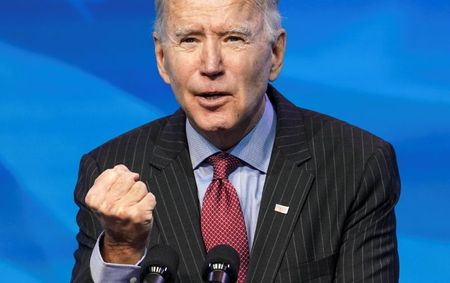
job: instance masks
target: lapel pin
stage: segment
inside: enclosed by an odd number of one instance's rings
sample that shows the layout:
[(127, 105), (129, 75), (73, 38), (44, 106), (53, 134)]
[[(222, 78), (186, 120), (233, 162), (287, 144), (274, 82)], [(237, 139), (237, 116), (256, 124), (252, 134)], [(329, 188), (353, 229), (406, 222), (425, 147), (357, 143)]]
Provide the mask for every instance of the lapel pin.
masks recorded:
[(289, 207), (288, 206), (284, 206), (279, 204), (276, 204), (275, 207), (274, 211), (275, 209), (275, 211), (283, 214), (287, 214), (289, 209)]

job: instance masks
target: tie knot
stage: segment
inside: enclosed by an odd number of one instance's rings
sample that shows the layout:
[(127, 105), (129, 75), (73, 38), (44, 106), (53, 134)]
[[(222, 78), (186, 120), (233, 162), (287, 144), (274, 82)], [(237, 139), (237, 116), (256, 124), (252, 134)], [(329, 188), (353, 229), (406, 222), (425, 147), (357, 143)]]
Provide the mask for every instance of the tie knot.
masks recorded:
[(228, 178), (228, 175), (236, 169), (241, 163), (241, 161), (237, 158), (227, 153), (222, 153), (208, 157), (208, 161), (211, 165), (212, 164), (214, 170), (213, 179), (224, 179)]

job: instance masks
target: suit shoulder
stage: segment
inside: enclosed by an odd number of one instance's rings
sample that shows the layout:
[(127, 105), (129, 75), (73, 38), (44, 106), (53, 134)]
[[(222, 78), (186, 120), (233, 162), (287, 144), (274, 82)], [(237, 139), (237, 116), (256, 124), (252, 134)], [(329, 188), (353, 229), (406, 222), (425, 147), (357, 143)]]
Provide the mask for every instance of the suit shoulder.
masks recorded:
[(268, 92), (269, 97), (275, 107), (279, 121), (294, 127), (293, 123), (298, 123), (303, 124), (305, 137), (308, 142), (312, 143), (312, 146), (319, 144), (324, 147), (328, 148), (334, 146), (341, 146), (346, 152), (349, 145), (356, 145), (359, 141), (363, 144), (368, 143), (373, 147), (381, 147), (386, 148), (390, 147), (389, 143), (377, 136), (365, 130), (350, 124), (334, 117), (311, 110), (302, 108), (297, 106), (288, 100), (269, 84)]
[(378, 136), (366, 130), (334, 117), (314, 111), (300, 108), (304, 119), (306, 133), (308, 140), (316, 145), (320, 144), (327, 148), (334, 148), (352, 152), (356, 151), (357, 153), (362, 152), (369, 154), (379, 149), (393, 151), (391, 144)]
[[(310, 165), (319, 177), (329, 176), (330, 172), (336, 172), (336, 180), (340, 178), (344, 181), (338, 181), (346, 184), (350, 175), (353, 180), (362, 180), (365, 170), (372, 170), (375, 164), (377, 169), (382, 168), (383, 172), (379, 176), (398, 182), (399, 178), (395, 151), (391, 144), (383, 139), (365, 130), (333, 117), (309, 110), (301, 110), (304, 116), (306, 137), (312, 158)], [(398, 199), (398, 189), (392, 189)], [(387, 195), (391, 194), (391, 191), (385, 194)], [(385, 187), (386, 190), (391, 188)]]
[(96, 160), (109, 159), (109, 160), (114, 159), (112, 163), (120, 163), (121, 161), (116, 159), (118, 158), (134, 152), (140, 152), (145, 151), (153, 146), (160, 135), (162, 130), (169, 120), (171, 116), (166, 116), (147, 123), (124, 133), (111, 139), (87, 153)]

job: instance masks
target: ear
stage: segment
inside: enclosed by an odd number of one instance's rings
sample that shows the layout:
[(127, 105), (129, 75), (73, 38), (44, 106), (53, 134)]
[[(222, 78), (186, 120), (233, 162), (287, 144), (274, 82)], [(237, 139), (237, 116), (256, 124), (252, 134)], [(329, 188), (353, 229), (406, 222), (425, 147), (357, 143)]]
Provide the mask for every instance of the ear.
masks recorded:
[(269, 81), (274, 81), (278, 76), (282, 68), (285, 51), (286, 45), (286, 32), (284, 29), (280, 28), (277, 33), (277, 38), (275, 43), (273, 44), (272, 49), (272, 59), (269, 79), (271, 80)]
[(162, 44), (161, 40), (156, 32), (154, 32), (153, 35), (154, 47), (155, 55), (157, 63), (157, 67), (160, 75), (164, 81), (165, 83), (170, 84), (170, 77), (166, 69), (165, 62), (165, 55), (163, 47), (163, 42)]

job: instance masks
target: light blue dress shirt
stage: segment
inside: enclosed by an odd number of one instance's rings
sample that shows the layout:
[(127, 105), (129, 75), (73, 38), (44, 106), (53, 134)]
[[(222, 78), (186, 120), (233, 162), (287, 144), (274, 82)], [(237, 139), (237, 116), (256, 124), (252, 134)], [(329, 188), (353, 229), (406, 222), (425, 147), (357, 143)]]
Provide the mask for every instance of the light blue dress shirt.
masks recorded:
[[(229, 179), (235, 188), (239, 197), (241, 207), (244, 216), (250, 249), (251, 249), (256, 228), (263, 188), (269, 163), (275, 137), (276, 121), (273, 108), (268, 98), (266, 97), (265, 109), (261, 118), (254, 128), (235, 146), (226, 152), (244, 161), (243, 165), (239, 167), (229, 175)], [(211, 183), (213, 175), (213, 167), (205, 161), (208, 157), (221, 151), (197, 132), (187, 120), (186, 127), (186, 131), (192, 164), (198, 191), (199, 202), (201, 207), (208, 185)]]
[[(243, 165), (239, 167), (229, 175), (229, 179), (235, 188), (239, 197), (241, 208), (243, 212), (249, 242), (250, 252), (253, 242), (262, 195), (263, 188), (265, 181), (275, 137), (276, 129), (276, 116), (272, 105), (266, 94), (265, 101), (265, 109), (261, 118), (253, 129), (235, 146), (226, 152), (244, 161)], [(212, 180), (213, 174), (213, 167), (205, 161), (208, 157), (221, 151), (198, 133), (187, 120), (186, 125), (186, 132), (189, 151), (198, 191), (199, 204), (202, 205), (203, 199), (209, 184)], [(145, 256), (135, 265), (106, 263), (103, 259), (100, 252), (99, 243), (102, 234), (97, 241), (91, 256), (90, 265), (91, 272), (94, 282), (136, 282), (139, 277), (141, 267), (139, 265)]]

